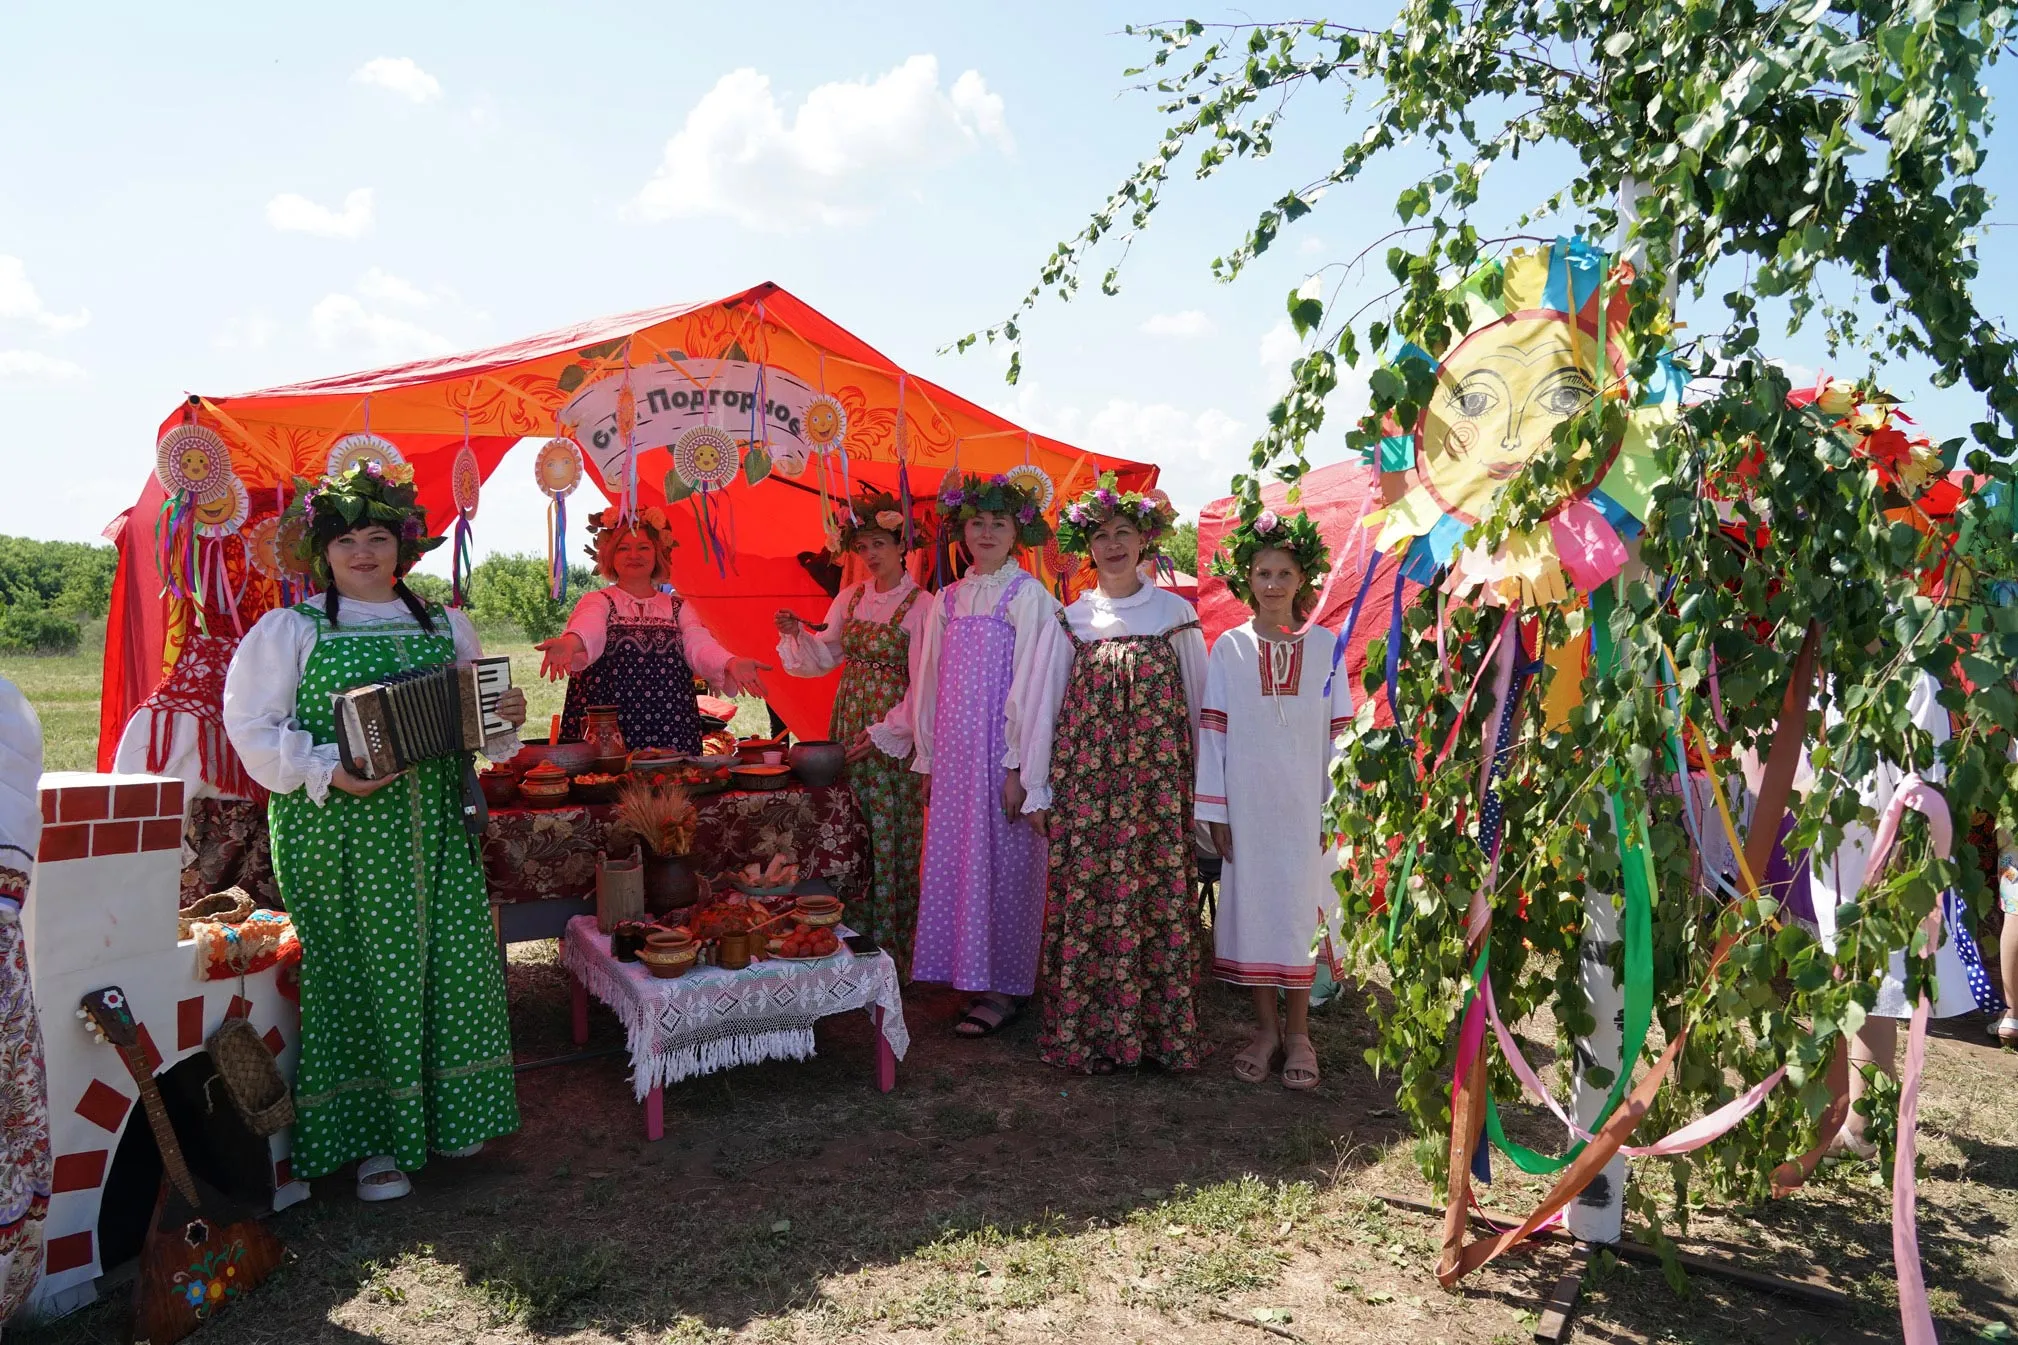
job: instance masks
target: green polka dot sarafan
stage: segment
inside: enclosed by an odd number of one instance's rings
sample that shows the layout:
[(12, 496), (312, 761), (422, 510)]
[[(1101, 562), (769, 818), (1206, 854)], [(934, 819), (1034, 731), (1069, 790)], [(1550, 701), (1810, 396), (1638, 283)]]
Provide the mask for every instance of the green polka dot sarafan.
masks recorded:
[[(292, 1166), (298, 1177), (322, 1176), (362, 1157), (390, 1153), (404, 1171), (423, 1166), (429, 1150), (451, 1151), (517, 1130), (519, 1124), (503, 977), (493, 936), (483, 872), (461, 817), (460, 761), (448, 756), (419, 764), (366, 798), (332, 790), (320, 806), (302, 790), (272, 796), (270, 823), (275, 874), (302, 943), (300, 1052)], [(318, 604), (294, 609), (314, 621), (318, 635), (297, 691), (296, 721), (320, 743), (335, 742), (332, 694), (404, 670), (454, 661), (454, 644), (444, 612), (433, 609), (434, 634), (409, 621), (332, 627)]]

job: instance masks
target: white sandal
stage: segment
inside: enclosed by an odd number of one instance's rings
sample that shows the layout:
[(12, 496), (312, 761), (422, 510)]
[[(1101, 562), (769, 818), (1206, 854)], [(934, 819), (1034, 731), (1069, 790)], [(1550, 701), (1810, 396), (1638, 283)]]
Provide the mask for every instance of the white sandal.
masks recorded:
[(389, 1155), (377, 1155), (362, 1160), (358, 1167), (356, 1182), (357, 1199), (364, 1202), (382, 1202), (402, 1198), (410, 1194), (412, 1189), (410, 1179), (400, 1170), (394, 1157)]
[(485, 1147), (485, 1141), (479, 1140), (469, 1145), (450, 1150), (436, 1150), (437, 1154), (441, 1157), (451, 1159), (462, 1159), (472, 1157), (482, 1152)]

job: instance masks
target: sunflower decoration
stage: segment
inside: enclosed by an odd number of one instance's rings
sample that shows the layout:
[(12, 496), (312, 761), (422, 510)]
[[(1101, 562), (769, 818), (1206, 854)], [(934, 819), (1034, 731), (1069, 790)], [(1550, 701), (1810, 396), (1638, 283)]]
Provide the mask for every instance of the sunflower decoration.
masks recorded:
[(1292, 556), (1305, 578), (1298, 597), (1314, 596), (1316, 585), (1330, 569), (1330, 555), (1315, 523), (1306, 512), (1299, 511), (1286, 518), (1264, 508), (1257, 515), (1236, 525), (1223, 539), (1209, 564), (1208, 572), (1226, 583), (1230, 593), (1245, 606), (1254, 607), (1248, 575), (1256, 555), (1266, 549), (1279, 549)]
[(1092, 535), (1099, 527), (1118, 517), (1132, 522), (1141, 535), (1144, 556), (1153, 555), (1175, 522), (1176, 510), (1162, 493), (1120, 492), (1114, 472), (1100, 474), (1094, 486), (1060, 511), (1056, 542), (1060, 551), (1081, 555), (1089, 553)]
[[(1633, 353), (1626, 345), (1627, 290), (1633, 273), (1579, 239), (1560, 239), (1532, 254), (1522, 251), (1481, 268), (1447, 297), (1471, 313), (1472, 327), (1437, 357), (1413, 342), (1402, 342), (1380, 374), (1432, 385), (1412, 428), (1385, 420), (1375, 451), (1380, 469), (1407, 472), (1407, 492), (1366, 519), (1381, 552), (1402, 551), (1402, 574), (1429, 585), (1441, 574), (1453, 595), (1483, 588), (1488, 600), (1515, 608), (1572, 604), (1621, 572), (1628, 543), (1641, 533), (1656, 478), (1653, 439), (1678, 411), (1681, 378), (1664, 358), (1656, 381), (1636, 391), (1626, 380)], [(1630, 400), (1625, 434), (1595, 455), (1580, 447), (1571, 463), (1582, 484), (1561, 494), (1532, 528), (1510, 534), (1496, 548), (1464, 545), (1470, 529), (1492, 514), (1509, 485), (1552, 449), (1556, 427), (1581, 415), (1600, 397)]]
[(899, 546), (908, 549), (917, 533), (915, 524), (897, 495), (864, 485), (856, 499), (837, 514), (829, 533), (830, 551), (837, 558), (852, 548), (857, 537), (864, 533), (879, 531), (890, 535)]
[(943, 484), (938, 498), (939, 509), (947, 527), (956, 533), (964, 522), (982, 512), (996, 513), (1010, 517), (1015, 521), (1017, 542), (1022, 546), (1041, 547), (1052, 538), (1052, 529), (1045, 519), (1035, 494), (1025, 487), (1012, 482), (1006, 473), (984, 478), (968, 472), (955, 480), (948, 473), (949, 484)]

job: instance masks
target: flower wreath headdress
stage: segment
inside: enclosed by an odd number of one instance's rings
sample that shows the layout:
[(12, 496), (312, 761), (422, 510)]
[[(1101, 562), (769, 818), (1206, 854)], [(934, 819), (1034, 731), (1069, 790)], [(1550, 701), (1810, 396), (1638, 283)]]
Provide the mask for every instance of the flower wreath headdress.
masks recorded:
[(659, 551), (668, 553), (678, 545), (671, 529), (669, 519), (663, 508), (655, 505), (639, 510), (626, 522), (621, 506), (613, 504), (598, 512), (589, 514), (587, 521), (590, 540), (584, 551), (592, 561), (598, 561), (597, 541), (605, 532), (629, 528), (644, 533)]
[[(404, 463), (386, 465), (370, 460), (314, 482), (295, 477), (295, 497), (286, 514), (306, 524), (291, 530), (295, 540), (294, 558), (299, 568), (312, 571), (323, 585), (332, 582), (324, 551), (329, 543), (345, 533), (370, 525), (384, 526), (398, 538), (398, 572), (403, 577), (425, 554), (444, 542), (444, 536), (428, 536), (426, 510), (418, 504), (413, 468)], [(284, 525), (280, 535), (291, 535)]]
[(1242, 521), (1222, 539), (1221, 546), (1210, 562), (1209, 573), (1223, 580), (1234, 597), (1245, 605), (1254, 606), (1247, 576), (1256, 554), (1265, 549), (1280, 549), (1290, 554), (1304, 574), (1302, 592), (1310, 592), (1329, 570), (1329, 551), (1310, 515), (1301, 511), (1285, 518), (1265, 508), (1254, 519)]
[(900, 499), (892, 493), (864, 485), (856, 499), (843, 508), (836, 517), (830, 550), (837, 557), (848, 551), (859, 536), (866, 532), (883, 532), (892, 537), (901, 548), (908, 545), (906, 525), (907, 516)]
[(1176, 511), (1167, 499), (1138, 492), (1122, 492), (1116, 489), (1117, 476), (1112, 472), (1100, 474), (1094, 488), (1084, 493), (1061, 511), (1056, 540), (1061, 551), (1086, 555), (1090, 550), (1092, 534), (1100, 527), (1119, 516), (1133, 523), (1142, 535), (1144, 556), (1153, 554), (1176, 521)]
[(1029, 547), (1040, 547), (1052, 537), (1052, 529), (1044, 518), (1036, 495), (999, 474), (985, 479), (969, 472), (951, 484), (943, 484), (938, 498), (939, 508), (948, 528), (955, 529), (981, 512), (998, 513), (1014, 519), (1018, 544)]

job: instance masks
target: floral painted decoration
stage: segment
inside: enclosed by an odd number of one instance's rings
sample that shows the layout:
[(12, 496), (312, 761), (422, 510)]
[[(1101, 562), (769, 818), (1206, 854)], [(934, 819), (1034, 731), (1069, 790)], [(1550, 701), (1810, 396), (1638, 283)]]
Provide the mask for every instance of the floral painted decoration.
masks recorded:
[(1057, 536), (1058, 548), (1067, 553), (1088, 554), (1092, 535), (1098, 528), (1118, 516), (1134, 523), (1142, 536), (1144, 556), (1153, 554), (1176, 521), (1176, 510), (1160, 493), (1120, 492), (1116, 486), (1117, 479), (1114, 473), (1103, 473), (1093, 487), (1061, 510)]
[(1303, 592), (1311, 592), (1330, 568), (1329, 551), (1310, 515), (1301, 511), (1285, 518), (1266, 508), (1252, 519), (1244, 520), (1227, 534), (1210, 562), (1209, 573), (1223, 580), (1234, 597), (1246, 606), (1253, 607), (1248, 575), (1256, 554), (1265, 549), (1280, 549), (1290, 554), (1304, 574)]
[[(315, 482), (296, 477), (294, 499), (283, 522), (281, 536), (292, 541), (295, 561), (325, 584), (331, 582), (324, 553), (329, 543), (345, 533), (370, 525), (384, 526), (399, 539), (398, 568), (402, 576), (429, 551), (442, 544), (444, 537), (428, 535), (426, 509), (417, 503), (413, 468), (406, 463), (384, 464), (369, 459), (334, 477), (326, 476)], [(305, 519), (306, 527), (288, 528), (289, 519)]]
[(899, 546), (908, 548), (909, 542), (906, 526), (907, 517), (900, 499), (891, 493), (865, 486), (857, 498), (838, 514), (831, 535), (831, 550), (837, 557), (851, 548), (857, 537), (863, 532), (878, 531), (888, 534)]
[(1052, 529), (1044, 518), (1037, 497), (1000, 474), (985, 478), (969, 473), (948, 484), (943, 484), (938, 498), (940, 512), (948, 527), (955, 530), (967, 520), (983, 512), (1005, 515), (1015, 520), (1017, 541), (1022, 546), (1039, 547), (1052, 538)]

